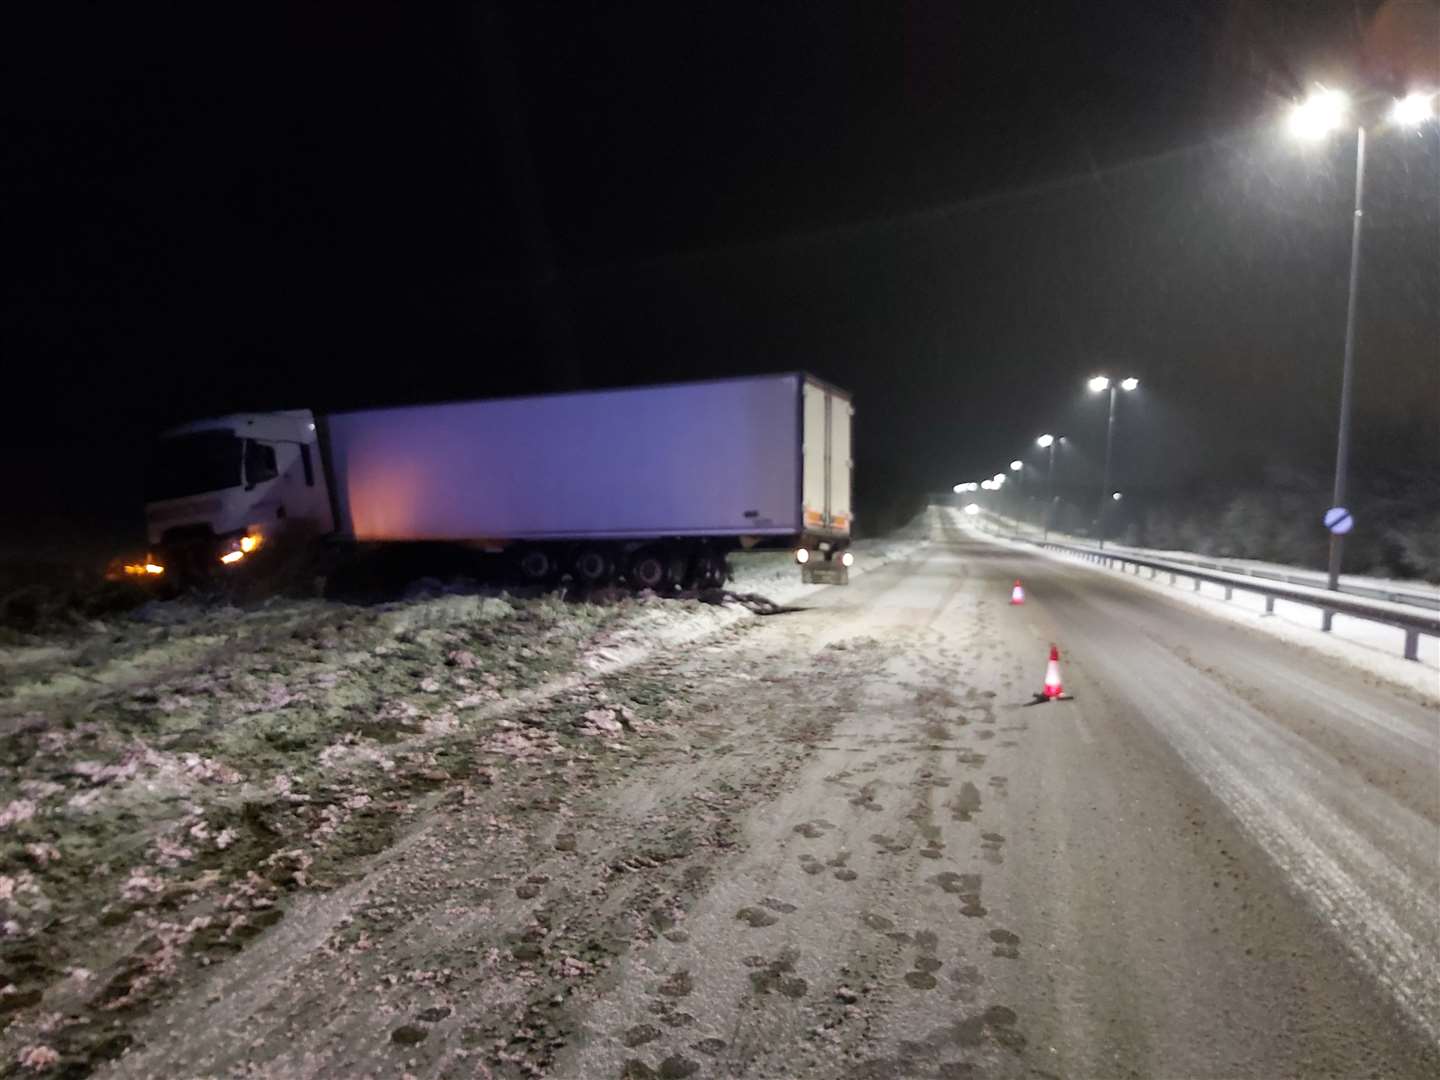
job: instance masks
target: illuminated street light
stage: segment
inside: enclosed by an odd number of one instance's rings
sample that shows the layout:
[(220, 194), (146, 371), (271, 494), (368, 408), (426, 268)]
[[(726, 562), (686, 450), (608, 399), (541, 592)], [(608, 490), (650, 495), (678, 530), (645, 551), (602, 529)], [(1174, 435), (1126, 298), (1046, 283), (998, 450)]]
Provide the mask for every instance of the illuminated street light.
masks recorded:
[(1047, 448), (1051, 446), (1055, 440), (1053, 436), (1049, 434), (1042, 434), (1036, 441), (1037, 445), (1042, 448)]
[(1317, 140), (1343, 126), (1347, 119), (1350, 104), (1348, 96), (1343, 91), (1319, 88), (1305, 100), (1293, 106), (1289, 118), (1289, 128), (1292, 135), (1305, 140)]
[(964, 512), (968, 515), (974, 516), (980, 514), (980, 507), (974, 503), (970, 503), (964, 508)]
[[(1319, 88), (1312, 96), (1292, 109), (1289, 122), (1291, 133), (1300, 137), (1313, 139), (1345, 126), (1353, 126), (1356, 134), (1355, 180), (1347, 303), (1332, 507), (1344, 506), (1346, 499), (1354, 373), (1355, 333), (1357, 318), (1364, 197), (1365, 164), (1367, 137), (1366, 117), (1351, 118), (1349, 98), (1341, 91)], [(1399, 127), (1417, 127), (1433, 117), (1435, 94), (1415, 92), (1395, 101), (1390, 108), (1390, 119)], [(1327, 588), (1337, 590), (1343, 558), (1343, 534), (1331, 532)], [(1330, 630), (1333, 613), (1327, 610), (1322, 617), (1322, 629)]]
[(993, 484), (998, 488), (1001, 485), (1003, 485), (1007, 478), (1006, 473), (997, 473), (992, 479)]
[(1017, 459), (1012, 461), (1010, 464), (1011, 471), (1020, 471), (1023, 467), (1023, 462)]
[(1390, 116), (1392, 122), (1403, 127), (1418, 127), (1434, 115), (1433, 107), (1436, 94), (1413, 92), (1403, 98), (1397, 99), (1392, 106)]
[(1099, 536), (1099, 547), (1103, 550), (1105, 538), (1105, 505), (1104, 492), (1108, 491), (1110, 479), (1116, 409), (1117, 391), (1122, 390), (1129, 392), (1138, 388), (1139, 380), (1135, 377), (1126, 377), (1117, 384), (1112, 382), (1107, 376), (1097, 375), (1088, 380), (1088, 388), (1093, 394), (1109, 390), (1109, 406), (1107, 428), (1105, 466), (1098, 526)]
[(1117, 491), (1112, 493), (1111, 497), (1113, 501), (1120, 501), (1123, 497), (1121, 492)]

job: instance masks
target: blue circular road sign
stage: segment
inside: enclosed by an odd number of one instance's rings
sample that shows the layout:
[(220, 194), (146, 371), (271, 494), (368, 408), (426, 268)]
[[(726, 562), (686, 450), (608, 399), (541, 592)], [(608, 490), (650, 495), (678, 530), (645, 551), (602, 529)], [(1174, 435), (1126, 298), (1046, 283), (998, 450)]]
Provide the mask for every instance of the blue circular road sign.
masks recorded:
[(1350, 512), (1344, 507), (1335, 507), (1326, 511), (1324, 518), (1324, 524), (1332, 534), (1343, 535), (1351, 531), (1354, 524), (1354, 519)]

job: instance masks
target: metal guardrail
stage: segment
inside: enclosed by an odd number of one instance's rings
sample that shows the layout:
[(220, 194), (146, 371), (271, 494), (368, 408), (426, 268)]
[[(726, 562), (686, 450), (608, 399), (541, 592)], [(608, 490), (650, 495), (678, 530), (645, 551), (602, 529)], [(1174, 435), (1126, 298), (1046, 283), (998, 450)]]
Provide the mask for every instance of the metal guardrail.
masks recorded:
[(1203, 582), (1223, 586), (1226, 601), (1238, 590), (1264, 596), (1266, 614), (1273, 614), (1275, 601), (1282, 600), (1315, 608), (1322, 612), (1322, 629), (1329, 632), (1334, 615), (1339, 614), (1394, 627), (1404, 632), (1404, 658), (1418, 662), (1419, 636), (1424, 635), (1440, 638), (1440, 615), (1378, 608), (1371, 603), (1336, 592), (1321, 594), (1281, 585), (1269, 585), (1236, 580), (1236, 575), (1205, 571), (1194, 564), (1144, 558), (1123, 552), (1107, 551), (1052, 541), (1031, 540), (1036, 546), (1068, 552), (1096, 564), (1119, 568), (1123, 573), (1127, 566), (1133, 566), (1137, 576), (1142, 568), (1149, 568), (1152, 581), (1161, 573), (1167, 573), (1173, 586), (1179, 576), (1191, 579), (1197, 592)]
[[(1230, 563), (1220, 560), (1167, 556), (1163, 561), (1233, 574), (1296, 585), (1324, 588), (1328, 580), (1322, 573), (1302, 573), (1292, 574)], [(1424, 590), (1399, 589), (1380, 585), (1366, 585), (1341, 580), (1337, 591), (1347, 594), (1440, 611), (1440, 589)], [(1013, 534), (1015, 530), (1014, 520), (990, 514), (989, 519)], [(1130, 556), (1137, 550), (1122, 545), (1113, 545), (1105, 551)], [(1040, 542), (1034, 537), (1021, 532), (1011, 537), (1032, 542)], [(1074, 549), (1098, 551), (1100, 549), (1081, 544), (1070, 544)], [(1159, 557), (1150, 554), (1133, 556), (1141, 558)]]
[[(1277, 581), (1289, 584), (1321, 588), (1325, 588), (1326, 578), (1320, 574), (1291, 574), (1230, 564), (1220, 561), (1172, 557), (1163, 561), (1226, 573)], [(1430, 593), (1342, 582), (1337, 591), (1347, 594), (1440, 611), (1440, 590)], [(1122, 548), (1116, 553), (1127, 555), (1131, 553)]]

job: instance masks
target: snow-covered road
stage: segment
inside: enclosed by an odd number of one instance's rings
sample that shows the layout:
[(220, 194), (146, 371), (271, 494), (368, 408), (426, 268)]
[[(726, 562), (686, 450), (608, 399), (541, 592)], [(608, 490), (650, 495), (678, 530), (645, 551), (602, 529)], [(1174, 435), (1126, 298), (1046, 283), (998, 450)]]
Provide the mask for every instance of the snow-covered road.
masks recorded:
[[(840, 587), (805, 591), (789, 615), (716, 620), (707, 634), (676, 632), (672, 645), (573, 677), (562, 694), (491, 707), (465, 758), (452, 730), (433, 798), (346, 879), (278, 895), (284, 918), (125, 1020), (125, 1052), (101, 1069), (112, 1076), (1019, 1077), (1429, 1077), (1440, 1073), (1440, 721), (1429, 702), (1330, 659), (1113, 576), (966, 536), (935, 513), (932, 540)], [(1068, 701), (1027, 708), (1052, 641), (1060, 645)], [(573, 740), (567, 707), (614, 737)], [(1028, 588), (1024, 607), (1007, 603), (1015, 578)]]

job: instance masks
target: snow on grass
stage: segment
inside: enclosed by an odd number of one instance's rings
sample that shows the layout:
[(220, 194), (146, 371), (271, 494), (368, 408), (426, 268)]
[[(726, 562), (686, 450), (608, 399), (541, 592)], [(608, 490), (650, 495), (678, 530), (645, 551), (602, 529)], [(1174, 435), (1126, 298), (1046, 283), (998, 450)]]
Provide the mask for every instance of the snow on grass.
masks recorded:
[[(614, 751), (681, 721), (659, 688), (611, 678), (661, 650), (701, 641), (753, 617), (742, 605), (638, 597), (604, 605), (437, 590), (431, 594), (369, 607), (315, 600), (277, 600), (246, 608), (175, 600), (96, 620), (83, 632), (7, 650), (0, 667), (0, 953), (31, 957), (0, 972), (0, 1057), (82, 1072), (127, 1046), (125, 1028), (202, 967), (222, 962), (284, 918), (294, 894), (329, 890), (364, 873), (368, 857), (389, 849), (444, 792), (481, 802), (503, 772)], [(794, 560), (784, 553), (743, 559), (738, 588), (789, 600), (828, 586), (803, 586)], [(857, 543), (857, 575), (912, 553), (924, 538)]]

